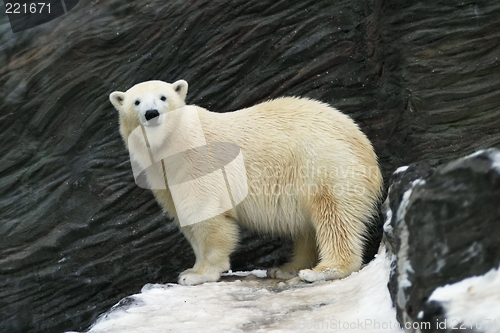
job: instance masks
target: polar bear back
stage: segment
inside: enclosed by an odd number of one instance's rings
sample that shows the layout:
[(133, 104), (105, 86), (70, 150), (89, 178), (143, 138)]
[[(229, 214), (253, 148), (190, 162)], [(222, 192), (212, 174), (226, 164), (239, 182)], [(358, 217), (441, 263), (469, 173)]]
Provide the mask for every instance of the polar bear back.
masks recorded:
[(232, 142), (237, 144), (241, 149), (245, 163), (249, 189), (248, 197), (236, 208), (238, 220), (250, 227), (271, 232), (294, 234), (306, 225), (310, 218), (308, 208), (315, 199), (326, 189), (334, 193), (336, 204), (344, 211), (351, 212), (353, 221), (368, 220), (373, 210), (373, 205), (379, 195), (382, 182), (378, 167), (377, 158), (369, 141), (350, 117), (323, 103), (303, 98), (286, 97), (268, 101), (249, 108), (227, 113), (215, 113), (199, 108), (199, 114), (207, 142)]

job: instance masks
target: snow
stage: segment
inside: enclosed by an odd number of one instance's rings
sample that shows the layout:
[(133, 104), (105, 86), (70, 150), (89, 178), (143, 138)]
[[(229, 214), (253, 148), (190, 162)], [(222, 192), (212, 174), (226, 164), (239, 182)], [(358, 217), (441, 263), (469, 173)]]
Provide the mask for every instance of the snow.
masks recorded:
[(493, 162), (492, 166), (496, 171), (500, 173), (500, 151), (495, 151), (489, 156), (492, 158), (492, 162)]
[(393, 232), (393, 227), (391, 226), (392, 216), (392, 211), (389, 205), (387, 205), (386, 214), (386, 220), (383, 226), (383, 228), (384, 232), (391, 236), (392, 236)]
[[(458, 161), (469, 159), (473, 158), (482, 154), (486, 151), (491, 151), (489, 155), (492, 161), (492, 167), (497, 171), (500, 173), (500, 151), (491, 149), (487, 150), (481, 149), (482, 150), (477, 150), (477, 151), (459, 159)], [(393, 173), (393, 174), (397, 174), (403, 172), (407, 170), (409, 166), (401, 166), (396, 169)]]
[(393, 173), (394, 174), (400, 173), (405, 171), (407, 170), (409, 166), (400, 166), (402, 167), (398, 167)]
[(466, 262), (474, 259), (477, 255), (483, 251), (485, 251), (483, 246), (482, 244), (477, 242), (473, 242), (467, 249), (464, 253), (463, 256), (464, 256), (461, 262)]
[(260, 278), (264, 278), (268, 275), (267, 274), (266, 270), (262, 270), (242, 271), (238, 271), (232, 272), (232, 270), (230, 270), (226, 273), (223, 273), (220, 275), (225, 276), (236, 276), (245, 277), (251, 275), (253, 275)]
[(496, 170), (496, 171), (500, 173), (500, 151), (493, 149), (488, 149), (486, 150), (482, 149), (464, 157), (463, 159), (468, 159), (473, 158), (485, 152), (488, 152), (488, 155), (492, 162), (492, 168)]
[(195, 286), (148, 284), (143, 287), (141, 293), (126, 298), (97, 320), (89, 332), (93, 333), (140, 332), (266, 332), (280, 333), (291, 332), (382, 332), (386, 333), (401, 332), (387, 287), (390, 270), (390, 261), (383, 247), (375, 258), (361, 270), (344, 279), (326, 282), (317, 282), (312, 284), (301, 282), (296, 278), (289, 281), (256, 277), (264, 275), (265, 271), (239, 272), (230, 272), (223, 277), (222, 281)]
[(408, 258), (409, 240), (409, 232), (405, 220), (406, 213), (413, 190), (416, 186), (425, 184), (425, 180), (421, 179), (417, 179), (412, 182), (411, 188), (406, 191), (405, 192), (397, 211), (396, 222), (401, 230), (400, 238), (401, 242), (397, 257), (398, 277), (397, 303), (401, 308), (405, 308), (408, 298), (405, 294), (405, 290), (412, 285), (408, 275), (414, 272), (414, 271)]
[(480, 149), (475, 152), (468, 155), (464, 157), (459, 159), (460, 160), (473, 158), (480, 155), (486, 151), (484, 149)]
[(430, 301), (439, 301), (445, 310), (448, 328), (454, 328), (459, 329), (462, 325), (466, 328), (475, 328), (486, 333), (500, 332), (500, 275), (499, 268), (491, 270), (482, 276), (476, 276), (468, 278), (454, 284), (436, 288), (429, 298)]

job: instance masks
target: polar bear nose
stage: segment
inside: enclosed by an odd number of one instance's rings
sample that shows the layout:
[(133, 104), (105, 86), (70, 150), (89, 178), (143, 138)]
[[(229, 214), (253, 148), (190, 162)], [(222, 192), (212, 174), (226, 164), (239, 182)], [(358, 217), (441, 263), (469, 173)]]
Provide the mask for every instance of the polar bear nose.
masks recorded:
[(145, 117), (147, 121), (148, 121), (159, 116), (159, 112), (158, 111), (153, 109), (154, 110), (147, 110), (145, 114)]

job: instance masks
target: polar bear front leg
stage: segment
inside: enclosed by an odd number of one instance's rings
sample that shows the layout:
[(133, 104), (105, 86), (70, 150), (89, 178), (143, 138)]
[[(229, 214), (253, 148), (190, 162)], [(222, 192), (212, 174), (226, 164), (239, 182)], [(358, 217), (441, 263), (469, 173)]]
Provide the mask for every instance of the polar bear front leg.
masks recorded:
[(239, 236), (239, 231), (237, 225), (229, 216), (229, 214), (222, 214), (214, 218), (180, 228), (192, 246), (196, 257), (196, 262), (193, 268), (184, 271), (179, 275), (178, 283), (182, 285), (192, 285), (201, 284), (207, 282), (214, 282), (219, 279), (222, 272), (229, 270), (230, 266), (229, 257), (236, 247)]

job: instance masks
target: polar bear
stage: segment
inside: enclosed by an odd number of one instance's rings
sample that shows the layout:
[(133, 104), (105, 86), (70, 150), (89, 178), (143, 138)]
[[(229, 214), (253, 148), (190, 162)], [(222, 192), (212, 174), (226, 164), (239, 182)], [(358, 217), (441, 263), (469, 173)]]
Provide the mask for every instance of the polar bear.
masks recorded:
[[(183, 110), (189, 107), (196, 115), (208, 146), (212, 142), (229, 142), (238, 145), (243, 156), (249, 192), (243, 201), (224, 212), (198, 223), (187, 225), (180, 224), (181, 230), (192, 246), (196, 259), (194, 267), (181, 273), (177, 282), (183, 285), (194, 285), (218, 280), (222, 272), (230, 269), (229, 255), (236, 249), (239, 238), (239, 224), (261, 232), (291, 236), (295, 240), (292, 261), (280, 267), (268, 269), (267, 273), (270, 278), (290, 279), (298, 275), (301, 281), (311, 282), (343, 278), (360, 269), (367, 232), (380, 200), (383, 182), (376, 155), (370, 142), (351, 118), (325, 103), (305, 98), (287, 97), (270, 100), (248, 108), (226, 113), (212, 112), (198, 106), (186, 106), (185, 101), (189, 84), (182, 79), (172, 84), (160, 81), (149, 81), (137, 84), (125, 92), (114, 91), (109, 97), (112, 104), (119, 112), (120, 132), (132, 158), (139, 161), (148, 159), (148, 154), (139, 150), (130, 135), (136, 129), (153, 129), (158, 136), (149, 138), (149, 145), (163, 145), (175, 148), (183, 142), (194, 147), (190, 117)], [(178, 223), (180, 212), (172, 197), (170, 180), (166, 178), (165, 189), (153, 189), (153, 193), (165, 212)], [(174, 111), (181, 115), (175, 122), (164, 121), (164, 116)], [(196, 210), (196, 207), (183, 206), (182, 210)], [(154, 175), (146, 173), (146, 178), (152, 179)], [(187, 172), (182, 168), (176, 168), (177, 172)]]

